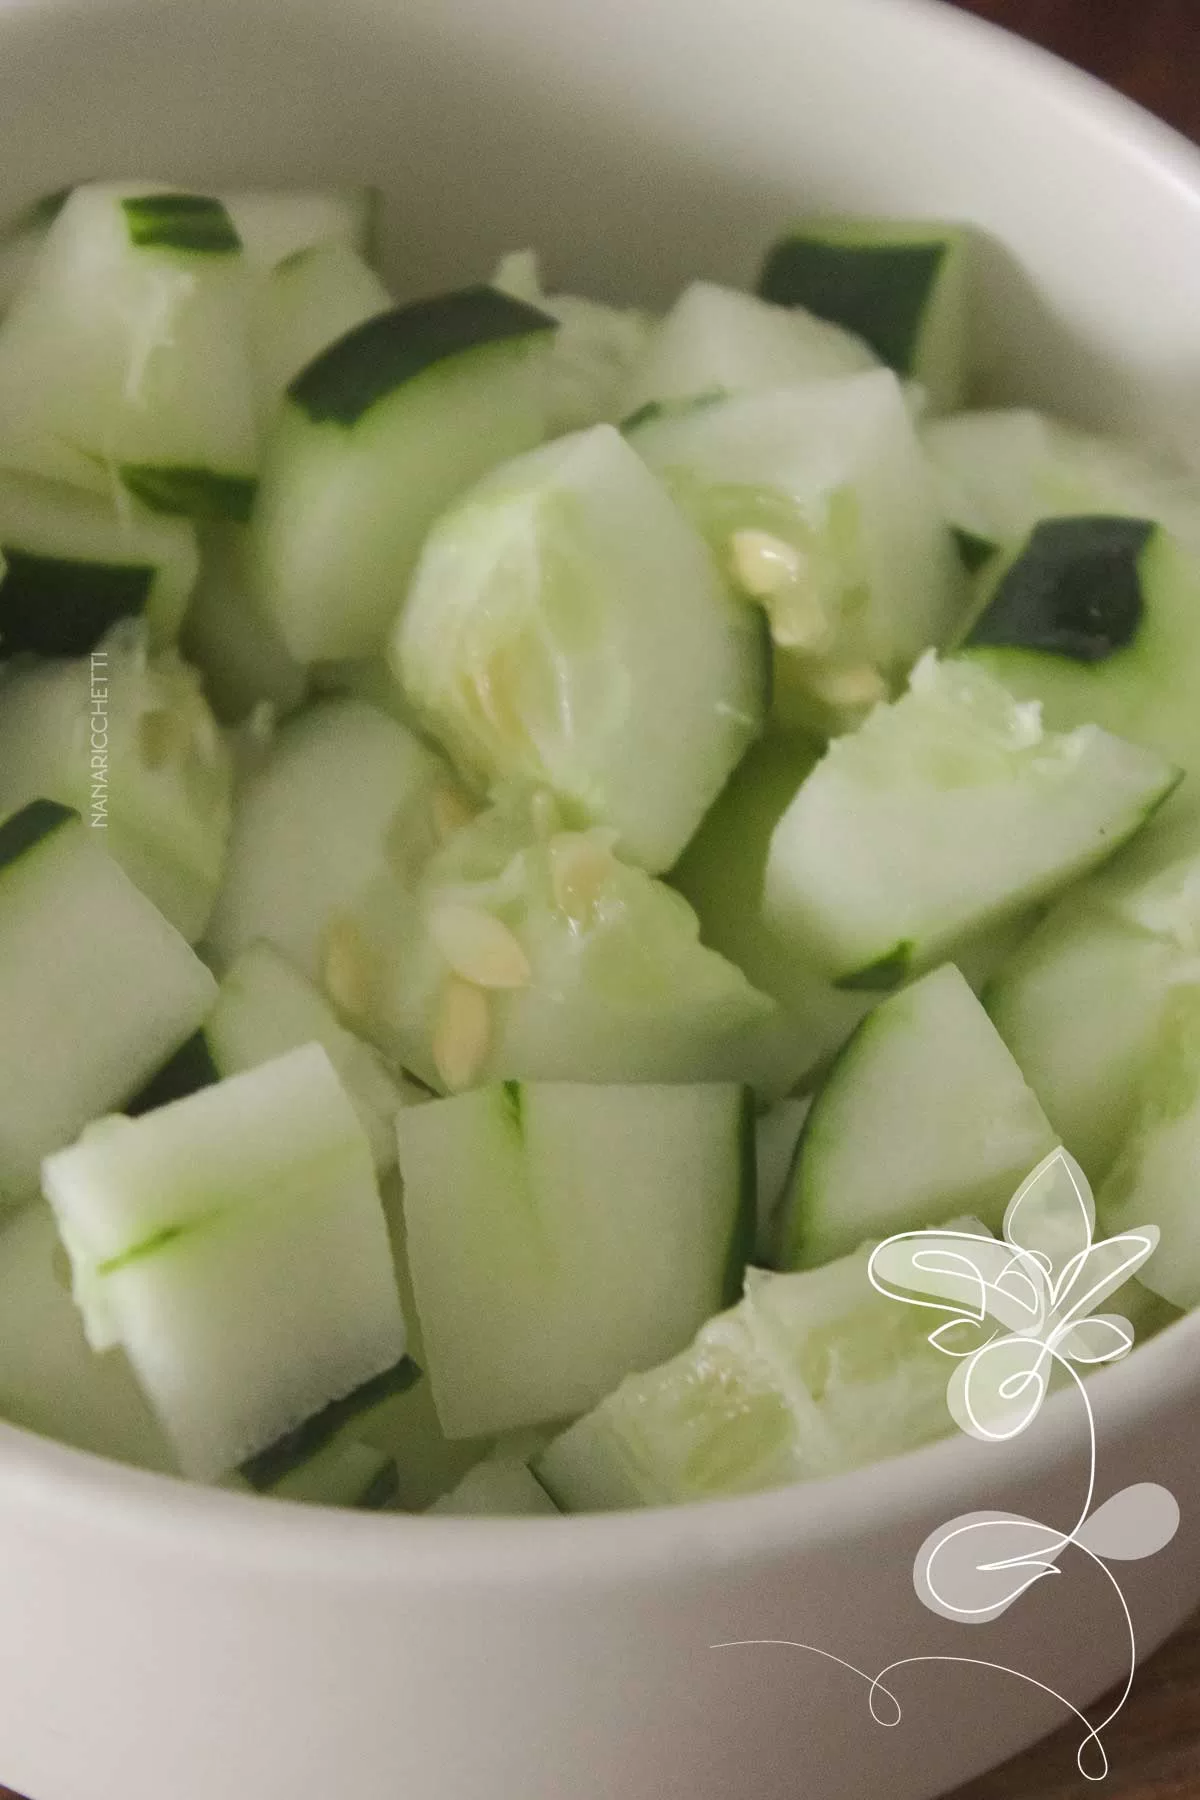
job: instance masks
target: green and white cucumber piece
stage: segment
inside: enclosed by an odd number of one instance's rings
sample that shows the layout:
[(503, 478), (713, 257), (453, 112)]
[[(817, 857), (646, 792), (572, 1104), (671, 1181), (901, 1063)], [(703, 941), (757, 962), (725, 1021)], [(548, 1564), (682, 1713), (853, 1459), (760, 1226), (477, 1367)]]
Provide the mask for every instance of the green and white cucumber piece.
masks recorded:
[(986, 549), (1016, 549), (1042, 520), (1062, 516), (1127, 516), (1157, 520), (1195, 546), (1200, 536), (1200, 493), (1193, 479), (1160, 464), (1141, 447), (1084, 432), (1057, 419), (1029, 409), (1007, 408), (967, 412), (928, 422), (921, 437), (934, 469), (943, 511), (957, 531)]
[(93, 1341), (119, 1341), (188, 1475), (210, 1480), (243, 1463), (328, 1404), (399, 1362), (407, 1347), (385, 1224), (366, 1137), (323, 1049), (313, 1044), (135, 1120), (111, 1117), (92, 1125), (76, 1145), (46, 1160), (42, 1176), (76, 1275), (76, 1294)]
[(556, 1515), (559, 1509), (525, 1462), (493, 1454), (468, 1472), (456, 1486), (426, 1509), (430, 1514), (456, 1516), (519, 1516)]
[(780, 1267), (812, 1268), (846, 1255), (868, 1240), (944, 1224), (950, 1218), (969, 1212), (995, 1230), (1002, 1224), (1006, 1207), (1026, 1176), (1059, 1144), (1058, 1136), (994, 1025), (957, 968), (948, 963), (877, 1006), (844, 1049), (818, 1093), (806, 1120), (779, 1225)]
[(754, 392), (811, 380), (855, 374), (876, 367), (879, 360), (861, 339), (801, 308), (775, 306), (748, 293), (700, 280), (688, 286), (665, 317), (655, 325), (641, 360), (635, 365), (623, 395), (624, 415), (635, 415), (640, 409), (712, 394)]
[(1152, 829), (1098, 875), (1066, 896), (990, 984), (985, 998), (992, 1018), (1033, 1086), (1060, 1135), (1098, 1188), (1130, 1130), (1141, 1086), (1175, 990), (1200, 982), (1200, 853), (1194, 828), (1185, 838)]
[(255, 591), (246, 527), (228, 524), (207, 526), (203, 531), (200, 573), (182, 628), (181, 647), (188, 658), (200, 669), (213, 712), (224, 723), (240, 723), (265, 703), (276, 720), (285, 718), (303, 703), (309, 686), (307, 669), (292, 658)]
[(774, 646), (774, 714), (784, 725), (827, 735), (857, 721), (870, 706), (892, 692), (922, 650), (943, 644), (959, 625), (967, 590), (954, 545), (937, 505), (933, 481), (895, 375), (882, 369), (837, 380), (813, 381), (660, 413), (628, 432), (630, 443), (660, 475), (707, 539), (738, 592), (765, 609)]
[(126, 495), (104, 496), (35, 477), (3, 470), (0, 474), (0, 551), (4, 566), (0, 582), (0, 656), (28, 650), (46, 656), (80, 656), (91, 650), (119, 618), (143, 617), (152, 644), (159, 648), (175, 640), (200, 565), (194, 533), (186, 522), (151, 512)]
[(255, 370), (264, 418), (271, 416), (292, 380), (321, 352), (364, 321), (390, 309), (395, 302), (381, 279), (348, 241), (334, 239), (297, 251), (269, 271), (256, 295), (253, 328)]
[(1063, 735), (1044, 728), (1037, 703), (1017, 703), (994, 677), (970, 661), (937, 661), (931, 653), (915, 667), (908, 692), (893, 705), (877, 708), (857, 732), (834, 741), (775, 828), (767, 864), (764, 911), (774, 930), (809, 947), (840, 983), (884, 990), (951, 953), (956, 943), (1047, 898), (1113, 854), (1142, 825), (1178, 783), (1178, 771), (1158, 755), (1089, 725)]
[(644, 353), (654, 325), (649, 315), (637, 309), (613, 307), (570, 293), (544, 293), (536, 253), (525, 250), (504, 256), (490, 280), (492, 286), (546, 312), (559, 323), (548, 358), (548, 435), (554, 436), (600, 423), (617, 423), (627, 409), (625, 398), (631, 373)]
[(158, 1471), (174, 1472), (175, 1458), (120, 1349), (98, 1355), (90, 1348), (60, 1265), (62, 1253), (51, 1208), (39, 1198), (4, 1223), (0, 1233), (0, 1402), (0, 1416), (11, 1423), (86, 1451)]
[(363, 322), (307, 366), (293, 383), (269, 436), (255, 516), (256, 545), (262, 595), (291, 653), (300, 662), (367, 656), (381, 648), (406, 592), (425, 534), (448, 504), (491, 468), (542, 441), (546, 428), (546, 346), (555, 323), (539, 310), (484, 286), (398, 307)]
[(118, 483), (157, 511), (245, 517), (249, 509), (259, 455), (249, 346), (249, 271), (228, 212), (216, 198), (171, 192), (154, 184), (98, 184), (75, 189), (48, 231), (35, 264), (0, 327), (0, 456), (12, 466), (109, 494)]
[(553, 789), (577, 824), (611, 826), (622, 854), (654, 872), (671, 867), (763, 722), (768, 677), (760, 619), (730, 596), (701, 538), (680, 515), (663, 486), (613, 427), (602, 425), (543, 447), (496, 471), (441, 518), (428, 538), (393, 638), (391, 660), (404, 688), (464, 773), (485, 786), (514, 780)]
[(393, 850), (419, 864), (437, 846), (437, 801), (458, 801), (454, 780), (438, 759), (398, 723), (364, 702), (349, 698), (324, 701), (282, 727), (260, 769), (248, 778), (238, 795), (225, 882), (210, 925), (208, 948), (219, 971), (255, 940), (270, 942), (310, 979), (322, 984), (333, 952), (333, 989), (345, 1000), (352, 997), (353, 977), (338, 981), (339, 943), (344, 947), (341, 963), (355, 960), (346, 931), (337, 928), (375, 876), (388, 867)]
[(1018, 697), (1040, 700), (1048, 723), (1058, 731), (1093, 722), (1168, 756), (1190, 773), (1200, 770), (1200, 721), (1192, 676), (1200, 602), (1200, 557), (1149, 519), (1082, 516), (1041, 521), (1013, 557), (983, 571), (980, 604), (963, 642), (963, 653), (994, 674)]
[(869, 996), (837, 989), (799, 940), (785, 940), (772, 932), (763, 914), (763, 886), (772, 832), (819, 758), (819, 749), (798, 736), (770, 735), (754, 746), (738, 766), (669, 878), (697, 913), (703, 942), (739, 968), (756, 987), (778, 1002), (778, 1015), (760, 1034), (756, 1063), (746, 1064), (746, 1078), (760, 1091), (781, 1095), (809, 1082), (844, 1042), (872, 1004)]
[(196, 672), (171, 649), (150, 659), (141, 622), (128, 620), (113, 629), (89, 658), (35, 662), (14, 670), (0, 688), (0, 813), (7, 814), (37, 798), (56, 800), (87, 817), (96, 842), (112, 855), (139, 888), (190, 943), (202, 936), (222, 877), (231, 825), (233, 774), (231, 754), (204, 699)]
[(325, 1050), (357, 1114), (371, 1146), (373, 1162), (379, 1174), (394, 1166), (396, 1159), (396, 1116), (402, 1106), (414, 1103), (421, 1092), (389, 1072), (376, 1050), (344, 1028), (322, 994), (267, 943), (256, 943), (243, 950), (227, 970), (202, 1035), (219, 1078), (242, 1072), (307, 1043), (318, 1042)]
[(449, 1436), (469, 1436), (561, 1419), (592, 1406), (624, 1376), (682, 1348), (703, 1320), (738, 1291), (752, 1244), (754, 1209), (753, 1125), (744, 1090), (734, 1086), (596, 1087), (556, 1083), (506, 1083), (412, 1109), (398, 1121), (408, 1254), (428, 1371), (441, 1424)]
[(381, 1049), (390, 1062), (444, 1092), (498, 1079), (598, 1082), (683, 1082), (777, 1078), (779, 1065), (766, 1055), (778, 1012), (730, 962), (700, 944), (697, 917), (677, 893), (614, 856), (610, 833), (561, 831), (544, 794), (499, 805), (450, 835), (417, 882), (391, 865), (364, 891), (351, 917), (365, 975), (363, 1010), (347, 1020)]
[(776, 304), (800, 306), (862, 338), (886, 364), (923, 384), (937, 410), (948, 413), (960, 405), (967, 375), (968, 240), (961, 226), (925, 222), (847, 217), (819, 217), (802, 221), (771, 248), (759, 281), (759, 293)]
[(1105, 1237), (1156, 1226), (1160, 1236), (1156, 1250), (1138, 1272), (1138, 1280), (1149, 1290), (1183, 1311), (1200, 1305), (1200, 1222), (1196, 1201), (1196, 1170), (1200, 1163), (1200, 983), (1177, 989), (1170, 999), (1156, 1043), (1146, 1065), (1131, 1129), (1115, 1164), (1097, 1196), (1097, 1219)]
[(181, 937), (100, 845), (101, 833), (85, 826), (74, 812), (39, 799), (0, 825), (0, 1204), (36, 1194), (42, 1158), (72, 1141), (89, 1120), (125, 1101), (200, 1024), (216, 996), (213, 978)]
[(561, 1509), (571, 1511), (617, 1510), (749, 1493), (855, 1468), (940, 1438), (953, 1427), (946, 1399), (946, 1360), (928, 1341), (928, 1322), (918, 1310), (884, 1298), (871, 1285), (865, 1252), (816, 1270), (780, 1275), (749, 1269), (745, 1297), (735, 1308), (707, 1322), (687, 1350), (648, 1373), (633, 1375), (533, 1460), (534, 1472)]
[(367, 260), (373, 256), (380, 196), (376, 188), (364, 185), (324, 190), (246, 190), (222, 193), (221, 198), (243, 244), (248, 259), (258, 268), (270, 269), (291, 256), (333, 242), (345, 244)]

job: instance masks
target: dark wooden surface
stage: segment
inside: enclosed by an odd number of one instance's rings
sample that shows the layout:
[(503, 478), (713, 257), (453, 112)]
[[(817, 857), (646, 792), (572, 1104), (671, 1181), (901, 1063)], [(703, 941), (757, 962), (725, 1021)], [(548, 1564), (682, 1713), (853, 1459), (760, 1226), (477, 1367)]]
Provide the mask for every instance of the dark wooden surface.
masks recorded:
[[(1200, 1800), (1200, 1618), (1140, 1671), (1132, 1700), (1106, 1739), (1112, 1772), (1100, 1788), (1080, 1778), (1074, 1762), (1078, 1731), (1068, 1729), (1031, 1753), (963, 1791), (955, 1800), (1078, 1800), (1099, 1795), (1104, 1800)], [(1200, 0), (959, 0), (965, 9), (1019, 32), (1091, 70), (1200, 141)], [(21, 1800), (1, 1787), (0, 1800)]]

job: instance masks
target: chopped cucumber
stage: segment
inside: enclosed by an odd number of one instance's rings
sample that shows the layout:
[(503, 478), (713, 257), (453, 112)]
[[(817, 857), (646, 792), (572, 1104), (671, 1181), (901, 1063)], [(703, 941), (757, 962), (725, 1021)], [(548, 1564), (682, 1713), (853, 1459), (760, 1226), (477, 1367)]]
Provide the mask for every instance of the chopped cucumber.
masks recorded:
[(156, 511), (245, 516), (252, 493), (258, 454), (248, 330), (248, 270), (228, 215), (218, 201), (143, 185), (95, 184), (75, 189), (50, 228), (36, 263), (0, 327), (0, 453), (7, 464), (108, 494), (117, 481)]
[(1058, 1145), (1058, 1137), (1006, 1046), (959, 971), (949, 963), (881, 1003), (860, 1026), (819, 1091), (805, 1125), (778, 1232), (781, 1266), (811, 1268), (847, 1254), (868, 1240), (940, 1224), (967, 1211), (998, 1231), (1009, 1201), (1030, 1171)]
[(1144, 850), (1139, 842), (1093, 879), (1064, 898), (991, 983), (986, 996), (991, 1017), (1035, 1089), (1061, 1137), (1096, 1187), (1103, 1181), (1130, 1129), (1140, 1088), (1175, 989), (1200, 982), (1200, 850), (1193, 831), (1191, 844), (1148, 837)]
[(983, 572), (983, 603), (965, 637), (965, 653), (996, 676), (1018, 697), (1041, 700), (1048, 723), (1059, 731), (1090, 722), (1163, 753), (1191, 773), (1200, 771), (1200, 718), (1193, 677), (1196, 620), (1200, 612), (1200, 557), (1149, 520), (1124, 517), (1073, 517), (1039, 522), (1013, 558)]
[(0, 827), (0, 1204), (35, 1194), (42, 1158), (72, 1141), (89, 1120), (126, 1100), (199, 1025), (216, 994), (212, 977), (173, 927), (142, 894), (73, 811), (40, 799)]
[(1194, 545), (1200, 537), (1200, 495), (1193, 481), (1157, 463), (1141, 449), (1119, 441), (1091, 435), (1033, 410), (1014, 408), (965, 413), (932, 421), (922, 430), (923, 441), (934, 468), (944, 513), (960, 533), (989, 551), (1020, 546), (1042, 519), (1063, 516), (1129, 516), (1157, 520)]
[(80, 1317), (58, 1265), (62, 1254), (51, 1208), (40, 1198), (3, 1223), (0, 1238), (0, 1418), (90, 1452), (158, 1471), (174, 1472), (175, 1458), (143, 1396), (123, 1353), (117, 1349), (98, 1356), (87, 1345)]
[(878, 708), (856, 733), (835, 741), (776, 826), (767, 863), (765, 901), (768, 920), (779, 933), (810, 946), (841, 984), (884, 989), (945, 956), (961, 939), (1044, 899), (1111, 855), (1140, 827), (1178, 783), (1178, 772), (1159, 756), (1087, 725), (1065, 736), (1043, 729), (1037, 704), (1017, 704), (997, 681), (969, 662), (938, 662), (931, 654), (916, 665), (908, 694), (891, 706)]
[(352, 329), (393, 306), (392, 296), (380, 278), (347, 241), (335, 239), (295, 252), (268, 273), (256, 298), (254, 318), (255, 365), (264, 417), (277, 407), (292, 380), (316, 357)]
[(92, 1125), (75, 1146), (47, 1159), (42, 1176), (76, 1275), (76, 1294), (93, 1341), (120, 1341), (187, 1474), (214, 1479), (274, 1442), (324, 1405), (399, 1362), (405, 1351), (405, 1331), (368, 1143), (323, 1049), (311, 1045), (138, 1119), (110, 1118)]
[(701, 945), (695, 915), (678, 894), (612, 855), (611, 834), (561, 832), (543, 793), (497, 808), (453, 833), (416, 883), (392, 866), (367, 889), (350, 917), (362, 978), (362, 1010), (348, 1019), (392, 1061), (443, 1092), (494, 1079), (636, 1082), (738, 1081), (778, 1072), (769, 1056), (777, 1010), (734, 966)]
[(367, 185), (322, 191), (253, 190), (222, 194), (223, 202), (252, 263), (263, 269), (273, 268), (286, 258), (331, 241), (345, 244), (369, 259), (374, 251), (379, 200), (378, 190)]
[(706, 1323), (688, 1350), (645, 1374), (632, 1376), (533, 1460), (534, 1472), (561, 1509), (569, 1511), (613, 1510), (747, 1493), (846, 1470), (919, 1446), (951, 1431), (945, 1358), (929, 1344), (927, 1322), (917, 1309), (897, 1305), (876, 1292), (869, 1279), (865, 1252), (816, 1270), (778, 1276), (750, 1269), (744, 1298), (736, 1308)]
[(202, 537), (203, 553), (200, 574), (182, 629), (181, 644), (186, 656), (200, 668), (207, 694), (216, 716), (226, 723), (242, 722), (265, 702), (278, 720), (299, 708), (308, 691), (308, 672), (291, 656), (254, 590), (246, 528), (230, 524), (208, 526)]
[(777, 1001), (780, 1009), (774, 1024), (763, 1029), (760, 1066), (746, 1065), (745, 1075), (759, 1090), (781, 1095), (811, 1080), (845, 1041), (871, 1005), (870, 996), (836, 989), (799, 939), (786, 940), (772, 932), (763, 915), (763, 886), (772, 832), (819, 758), (819, 751), (799, 737), (769, 737), (753, 747), (736, 770), (669, 879), (698, 914), (703, 942), (741, 969), (754, 985)]
[(0, 580), (0, 656), (28, 650), (44, 655), (74, 656), (89, 653), (118, 618), (144, 617), (151, 642), (158, 648), (175, 639), (199, 568), (195, 536), (186, 522), (155, 515), (126, 496), (118, 501), (35, 477), (0, 471), (0, 546), (4, 567)]
[(232, 814), (232, 758), (200, 691), (199, 677), (172, 650), (148, 660), (143, 626), (131, 621), (115, 628), (88, 659), (40, 662), (16, 669), (0, 687), (0, 812), (8, 813), (39, 797), (55, 800), (86, 815), (100, 844), (189, 942), (203, 935), (223, 872)]
[(877, 366), (877, 358), (861, 339), (799, 308), (774, 306), (747, 293), (703, 281), (690, 284), (651, 335), (644, 355), (635, 367), (623, 397), (625, 414), (634, 416), (640, 409), (709, 394), (754, 392), (811, 380), (859, 373)]
[(592, 1405), (624, 1376), (680, 1349), (707, 1316), (738, 1291), (751, 1246), (755, 1200), (753, 1129), (744, 1091), (736, 1086), (614, 1087), (506, 1083), (449, 1100), (432, 1102), (402, 1115), (399, 1128), (408, 1252), (425, 1353), (439, 1418), (448, 1436), (468, 1436), (560, 1419)]
[(438, 521), (426, 545), (393, 640), (393, 664), (404, 687), (463, 771), (484, 783), (516, 779), (554, 789), (577, 823), (612, 826), (622, 853), (654, 872), (671, 867), (762, 723), (767, 678), (762, 634), (755, 612), (730, 597), (700, 538), (689, 528), (658, 481), (615, 429), (604, 425), (546, 446), (495, 472)]
[(559, 1509), (525, 1462), (494, 1455), (485, 1459), (468, 1472), (456, 1486), (426, 1510), (433, 1514), (464, 1516), (484, 1516), (555, 1515)]
[(355, 960), (342, 921), (394, 849), (414, 857), (431, 852), (436, 842), (437, 803), (458, 804), (454, 783), (437, 758), (400, 725), (364, 702), (338, 698), (315, 706), (281, 729), (262, 768), (248, 779), (239, 793), (225, 882), (211, 924), (207, 943), (218, 968), (226, 968), (237, 954), (258, 939), (271, 943), (312, 980), (322, 981), (333, 963), (332, 987), (342, 1005), (353, 983), (339, 965)]
[(547, 431), (552, 436), (601, 423), (616, 423), (627, 409), (624, 398), (631, 372), (643, 354), (653, 327), (649, 316), (635, 309), (616, 308), (570, 294), (546, 294), (542, 288), (537, 258), (533, 252), (515, 252), (503, 258), (491, 280), (492, 286), (549, 314), (559, 323), (549, 355)]
[(406, 591), (423, 539), (439, 513), (487, 470), (540, 442), (546, 430), (545, 343), (554, 321), (534, 308), (487, 288), (475, 288), (390, 310), (366, 321), (327, 349), (293, 382), (268, 444), (254, 526), (263, 596), (293, 657), (303, 662), (369, 655), (381, 647)]
[(268, 944), (258, 943), (241, 952), (223, 977), (217, 1001), (204, 1029), (206, 1045), (218, 1077), (253, 1068), (305, 1043), (318, 1042), (325, 1050), (366, 1132), (377, 1172), (384, 1172), (396, 1163), (396, 1116), (401, 1107), (416, 1100), (417, 1090), (390, 1074), (376, 1051), (340, 1025), (335, 1013), (315, 987)]
[(813, 382), (661, 412), (629, 432), (629, 441), (667, 483), (678, 502), (702, 530), (740, 593), (765, 608), (775, 651), (774, 715), (784, 724), (827, 734), (854, 722), (895, 687), (921, 652), (944, 643), (959, 622), (965, 595), (964, 579), (950, 534), (938, 510), (932, 477), (894, 374), (878, 370), (842, 379)]
[(773, 247), (764, 265), (758, 291), (776, 304), (800, 306), (862, 338), (892, 368), (921, 382), (939, 411), (951, 411), (960, 405), (966, 380), (968, 255), (967, 234), (958, 226), (884, 219), (822, 217), (804, 221)]
[(1200, 1164), (1200, 984), (1177, 989), (1169, 1001), (1157, 1041), (1146, 1067), (1131, 1131), (1116, 1162), (1097, 1197), (1098, 1219), (1107, 1236), (1154, 1226), (1160, 1234), (1157, 1250), (1139, 1271), (1140, 1283), (1173, 1305), (1186, 1310), (1200, 1305), (1200, 1217), (1197, 1210), (1196, 1171)]

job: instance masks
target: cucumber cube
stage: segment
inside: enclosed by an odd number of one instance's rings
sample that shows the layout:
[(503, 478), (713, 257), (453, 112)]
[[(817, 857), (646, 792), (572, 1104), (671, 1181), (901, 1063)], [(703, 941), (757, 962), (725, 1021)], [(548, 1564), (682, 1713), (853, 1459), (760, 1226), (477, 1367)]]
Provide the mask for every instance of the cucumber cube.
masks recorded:
[(1058, 1137), (1005, 1044), (957, 968), (947, 964), (875, 1007), (838, 1058), (806, 1119), (779, 1226), (780, 1263), (787, 1268), (813, 1267), (847, 1254), (865, 1242), (904, 1230), (931, 1228), (967, 1211), (998, 1230), (1009, 1201), (1032, 1169), (1059, 1144)]
[(776, 244), (768, 254), (759, 285), (760, 294), (772, 302), (803, 307), (861, 337), (892, 368), (923, 383), (939, 411), (951, 411), (960, 404), (966, 380), (968, 244), (962, 227), (928, 222), (831, 216), (805, 220)]
[(700, 1323), (738, 1291), (752, 1240), (754, 1209), (753, 1129), (743, 1090), (736, 1087), (607, 1087), (508, 1083), (408, 1110), (398, 1122), (409, 1262), (427, 1367), (442, 1428), (451, 1438), (499, 1432), (569, 1416), (593, 1404), (625, 1375), (683, 1347)]
[(321, 1408), (400, 1362), (407, 1342), (385, 1223), (366, 1137), (323, 1049), (312, 1044), (142, 1117), (102, 1119), (44, 1165), (43, 1181), (70, 1256), (90, 1336), (120, 1341), (187, 1474), (203, 1480), (217, 1478), (271, 1444)]
[(102, 832), (84, 826), (75, 812), (39, 799), (0, 826), (0, 1204), (36, 1194), (41, 1158), (71, 1142), (88, 1121), (129, 1099), (198, 1026), (216, 997), (214, 979), (183, 939), (101, 846)]
[(671, 867), (762, 724), (768, 675), (760, 616), (728, 593), (700, 536), (682, 518), (664, 488), (615, 429), (602, 425), (551, 444), (495, 472), (441, 519), (429, 537), (393, 639), (392, 660), (403, 685), (461, 769), (484, 785), (513, 779), (553, 789), (578, 823), (612, 827), (623, 855), (654, 872)]
[(1088, 725), (1064, 736), (1044, 729), (1037, 704), (1018, 704), (998, 681), (970, 663), (928, 657), (915, 668), (908, 693), (892, 705), (878, 707), (857, 731), (834, 741), (776, 826), (767, 863), (764, 910), (771, 926), (785, 938), (805, 944), (842, 985), (885, 989), (952, 952), (960, 941), (1050, 896), (1113, 854), (1147, 819), (1176, 786), (1180, 773), (1161, 756)]
[(96, 183), (75, 189), (50, 227), (33, 268), (0, 327), (0, 439), (6, 464), (110, 494), (114, 475), (158, 511), (245, 516), (252, 494), (259, 453), (249, 335), (250, 274), (236, 234), (221, 204), (204, 196), (175, 195), (152, 184)]

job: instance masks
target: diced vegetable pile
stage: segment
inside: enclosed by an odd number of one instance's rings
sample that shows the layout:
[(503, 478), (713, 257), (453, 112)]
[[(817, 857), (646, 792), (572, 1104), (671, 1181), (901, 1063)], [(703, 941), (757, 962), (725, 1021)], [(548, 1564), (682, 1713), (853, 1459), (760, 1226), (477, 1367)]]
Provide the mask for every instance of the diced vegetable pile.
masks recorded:
[(869, 1247), (891, 1233), (955, 1222), (993, 1234), (1023, 1177), (1063, 1142), (1096, 1188), (1102, 1229), (1155, 1223), (1162, 1245), (1121, 1299), (1145, 1337), (1200, 1299), (1200, 487), (1152, 453), (1022, 409), (970, 410), (974, 356), (966, 325), (970, 234), (942, 224), (820, 218), (794, 227), (767, 255), (757, 296), (697, 280), (663, 317), (545, 290), (530, 252), (453, 292), (399, 304), (371, 262), (376, 208), (368, 192), (191, 194), (153, 183), (92, 183), (36, 203), (0, 242), (0, 1362), (0, 1417), (149, 1469), (298, 1501), (455, 1514), (571, 1512), (737, 1494), (865, 1465), (949, 1432), (945, 1366), (918, 1311), (889, 1303), (867, 1279)]

